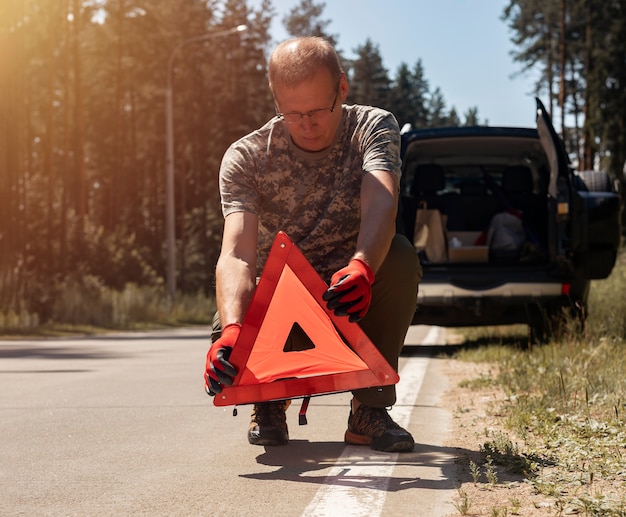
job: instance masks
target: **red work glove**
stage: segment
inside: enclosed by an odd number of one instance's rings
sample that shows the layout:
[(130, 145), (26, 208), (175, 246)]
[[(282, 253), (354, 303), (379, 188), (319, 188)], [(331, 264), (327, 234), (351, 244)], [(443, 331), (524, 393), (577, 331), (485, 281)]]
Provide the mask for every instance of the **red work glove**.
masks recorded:
[(241, 330), (241, 324), (233, 323), (226, 326), (222, 331), (220, 338), (213, 343), (207, 354), (205, 372), (205, 389), (206, 393), (213, 396), (222, 392), (222, 386), (231, 386), (237, 373), (237, 369), (228, 361), (233, 347), (236, 342)]
[(333, 310), (336, 316), (349, 316), (349, 322), (357, 322), (364, 317), (370, 306), (372, 293), (371, 286), (374, 282), (374, 274), (371, 268), (364, 260), (354, 258), (350, 260), (348, 265), (335, 273), (331, 279), (331, 285), (322, 297), (327, 303), (328, 309)]

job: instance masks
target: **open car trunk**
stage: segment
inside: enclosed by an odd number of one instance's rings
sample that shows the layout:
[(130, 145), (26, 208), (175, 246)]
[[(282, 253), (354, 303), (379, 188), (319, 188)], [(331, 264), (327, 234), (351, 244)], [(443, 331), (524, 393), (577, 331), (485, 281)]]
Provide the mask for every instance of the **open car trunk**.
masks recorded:
[(429, 246), (419, 246), (424, 264), (445, 264), (453, 268), (467, 263), (509, 267), (516, 265), (543, 267), (550, 262), (550, 253), (555, 253), (555, 236), (549, 231), (548, 216), (548, 187), (550, 180), (550, 171), (546, 156), (534, 130), (512, 130), (489, 136), (469, 134), (462, 139), (445, 137), (415, 141), (405, 154), (401, 213), (404, 234), (416, 241), (420, 236), (422, 209), (433, 210), (442, 215), (443, 235), (429, 235), (430, 240), (444, 240), (445, 253), (436, 255), (429, 253)]
[(403, 171), (397, 229), (411, 240), (420, 254), (424, 271), (414, 323), (422, 323), (455, 326), (523, 323), (533, 319), (532, 312), (558, 314), (562, 307), (577, 306), (584, 315), (590, 279), (608, 277), (614, 265), (621, 235), (619, 194), (613, 191), (593, 192), (583, 176), (575, 174), (543, 104), (537, 99), (537, 129), (484, 127), (435, 128), (411, 131), (403, 136)]

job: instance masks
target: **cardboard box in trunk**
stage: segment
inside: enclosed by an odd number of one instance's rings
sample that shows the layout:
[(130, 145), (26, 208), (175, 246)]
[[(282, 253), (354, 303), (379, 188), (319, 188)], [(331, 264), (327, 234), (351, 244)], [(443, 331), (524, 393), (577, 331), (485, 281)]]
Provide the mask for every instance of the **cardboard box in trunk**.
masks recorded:
[(489, 249), (487, 245), (475, 245), (481, 235), (481, 232), (452, 232), (448, 231), (448, 258), (449, 262), (488, 262), (489, 258)]

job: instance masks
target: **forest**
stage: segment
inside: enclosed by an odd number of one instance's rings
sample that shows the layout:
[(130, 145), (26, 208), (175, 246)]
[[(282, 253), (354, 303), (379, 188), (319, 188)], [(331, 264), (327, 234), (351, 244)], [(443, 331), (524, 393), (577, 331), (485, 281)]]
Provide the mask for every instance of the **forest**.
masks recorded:
[[(38, 326), (51, 321), (123, 325), (130, 292), (141, 293), (141, 300), (159, 301), (167, 311), (186, 296), (211, 297), (223, 223), (217, 185), (220, 159), (230, 143), (273, 117), (274, 107), (266, 79), (266, 59), (274, 45), (269, 26), (276, 15), (272, 1), (220, 0), (3, 0), (0, 4), (0, 329)], [(501, 20), (509, 29), (520, 71), (538, 71), (536, 94), (549, 101), (549, 112), (561, 114), (553, 120), (575, 165), (581, 169), (602, 168), (621, 181), (626, 157), (626, 2), (621, 0), (509, 0), (502, 9)], [(376, 43), (367, 38), (355, 51), (356, 59), (343, 59), (351, 90), (348, 103), (374, 104), (392, 111), (400, 123), (420, 127), (481, 124), (478, 106), (461, 114), (447, 105), (443, 91), (430, 85), (421, 61), (403, 64), (391, 73), (386, 68)], [(336, 42), (321, 1), (300, 0), (281, 21), (290, 36), (319, 35)], [(175, 247), (175, 296), (168, 296), (167, 194), (173, 194)], [(166, 177), (166, 87), (171, 84), (174, 172), (171, 187)], [(117, 301), (102, 306), (103, 292)]]

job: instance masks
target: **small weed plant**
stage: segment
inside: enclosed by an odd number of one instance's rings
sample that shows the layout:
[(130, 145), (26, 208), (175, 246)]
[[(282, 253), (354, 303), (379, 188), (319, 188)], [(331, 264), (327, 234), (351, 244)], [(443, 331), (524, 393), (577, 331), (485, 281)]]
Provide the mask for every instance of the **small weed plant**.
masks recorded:
[(458, 487), (457, 492), (457, 498), (453, 502), (453, 504), (457, 510), (461, 515), (469, 515), (470, 510), (471, 506), (471, 502), (469, 497), (466, 491), (465, 491)]
[(470, 461), (469, 463), (469, 467), (473, 480), (474, 485), (478, 484), (479, 481), (481, 476), (481, 472), (480, 468), (474, 461)]

